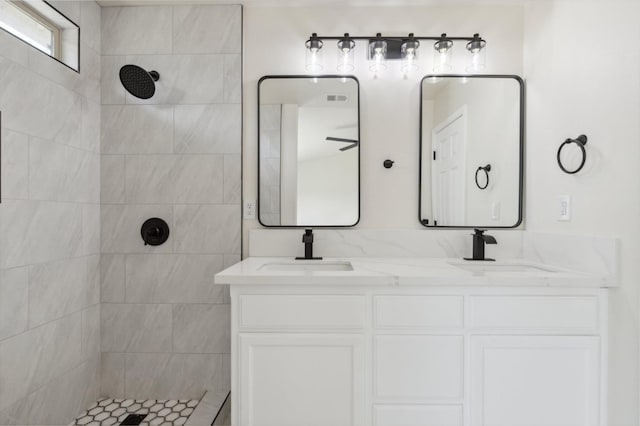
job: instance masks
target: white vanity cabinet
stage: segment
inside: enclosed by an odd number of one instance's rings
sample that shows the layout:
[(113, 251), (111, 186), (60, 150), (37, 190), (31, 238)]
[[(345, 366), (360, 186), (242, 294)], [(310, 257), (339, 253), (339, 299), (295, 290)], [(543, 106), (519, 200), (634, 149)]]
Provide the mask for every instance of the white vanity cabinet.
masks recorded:
[(557, 287), (504, 287), (316, 285), (232, 285), (232, 405), (234, 426), (569, 426), (603, 426), (605, 417), (606, 349), (606, 290), (595, 288)]

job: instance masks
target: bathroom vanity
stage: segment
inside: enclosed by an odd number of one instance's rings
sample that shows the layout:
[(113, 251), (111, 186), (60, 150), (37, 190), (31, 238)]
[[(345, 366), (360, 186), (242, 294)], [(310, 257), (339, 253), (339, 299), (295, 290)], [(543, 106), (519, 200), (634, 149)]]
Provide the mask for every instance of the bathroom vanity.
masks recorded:
[(470, 262), (454, 259), (400, 258), (346, 258), (317, 261), (296, 261), (291, 258), (251, 257), (217, 275), (216, 283), (230, 285), (232, 308), (232, 366), (233, 424), (238, 426), (279, 425), (365, 426), (432, 425), (442, 426), (603, 425), (606, 418), (607, 332), (607, 289), (612, 283), (605, 278), (525, 261)]

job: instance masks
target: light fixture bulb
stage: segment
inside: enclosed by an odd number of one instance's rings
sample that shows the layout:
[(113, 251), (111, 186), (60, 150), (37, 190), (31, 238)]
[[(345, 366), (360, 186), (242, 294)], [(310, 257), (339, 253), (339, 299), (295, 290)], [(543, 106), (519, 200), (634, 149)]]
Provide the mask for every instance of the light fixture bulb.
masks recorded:
[(481, 51), (486, 45), (486, 41), (481, 38), (478, 33), (474, 34), (474, 35), (472, 40), (468, 42), (466, 46), (467, 50), (473, 54), (475, 54)]
[(313, 33), (310, 38), (306, 41), (305, 45), (307, 49), (305, 56), (305, 69), (310, 72), (314, 73), (318, 73), (323, 70), (322, 59), (322, 48), (323, 44), (322, 40), (318, 38), (316, 33)]
[(379, 74), (387, 69), (386, 62), (386, 58), (387, 42), (382, 38), (381, 33), (377, 33), (375, 41), (371, 41), (369, 46), (370, 52), (370, 62), (369, 67), (370, 71), (374, 74), (374, 78), (378, 78)]
[(338, 53), (337, 68), (338, 72), (343, 74), (352, 72), (355, 69), (353, 57), (354, 55), (355, 41), (351, 38), (350, 38), (348, 33), (345, 33), (343, 38), (340, 39), (337, 44), (338, 48)]
[(477, 73), (481, 71), (485, 68), (486, 62), (486, 41), (480, 38), (479, 34), (474, 34), (473, 39), (467, 43), (466, 49), (471, 53), (471, 58), (469, 63), (466, 68), (466, 73)]
[(453, 45), (453, 41), (450, 39), (448, 39), (446, 33), (442, 33), (440, 39), (434, 43), (434, 48), (437, 52), (441, 54), (445, 53), (450, 49), (451, 49)]
[(401, 58), (402, 56), (401, 70), (405, 78), (408, 78), (409, 74), (418, 70), (419, 68), (417, 61), (416, 63), (417, 54), (420, 44), (418, 40), (416, 40), (413, 33), (410, 33), (408, 39), (405, 39), (401, 45)]

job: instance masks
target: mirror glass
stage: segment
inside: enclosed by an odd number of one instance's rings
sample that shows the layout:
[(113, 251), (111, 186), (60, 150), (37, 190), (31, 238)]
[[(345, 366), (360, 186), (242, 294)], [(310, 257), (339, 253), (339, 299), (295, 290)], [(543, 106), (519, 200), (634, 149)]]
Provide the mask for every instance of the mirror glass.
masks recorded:
[(421, 83), (421, 148), (419, 217), (424, 226), (452, 227), (509, 228), (518, 226), (522, 219), (523, 108), (524, 85), (518, 76), (478, 76), (426, 76)]
[(326, 226), (335, 227), (354, 226), (359, 220), (359, 91), (358, 81), (353, 77), (317, 76), (267, 76), (259, 81), (259, 221), (265, 227), (311, 227)]

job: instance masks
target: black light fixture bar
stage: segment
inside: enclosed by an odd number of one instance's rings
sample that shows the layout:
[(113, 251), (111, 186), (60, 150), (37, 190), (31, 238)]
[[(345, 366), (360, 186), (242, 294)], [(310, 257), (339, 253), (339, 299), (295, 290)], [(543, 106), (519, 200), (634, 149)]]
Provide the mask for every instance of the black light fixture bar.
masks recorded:
[[(446, 38), (453, 41), (472, 41), (477, 39), (477, 34), (476, 36), (466, 37), (453, 37), (447, 36)], [(419, 40), (431, 40), (436, 41), (441, 40), (442, 36), (415, 36), (412, 38)], [(322, 40), (340, 40), (344, 38), (344, 36), (321, 36), (315, 35), (314, 38)], [(382, 40), (390, 40), (403, 41), (409, 38), (408, 36), (382, 36)], [(349, 38), (353, 40), (372, 40), (376, 39), (376, 36), (353, 36), (349, 35)]]

